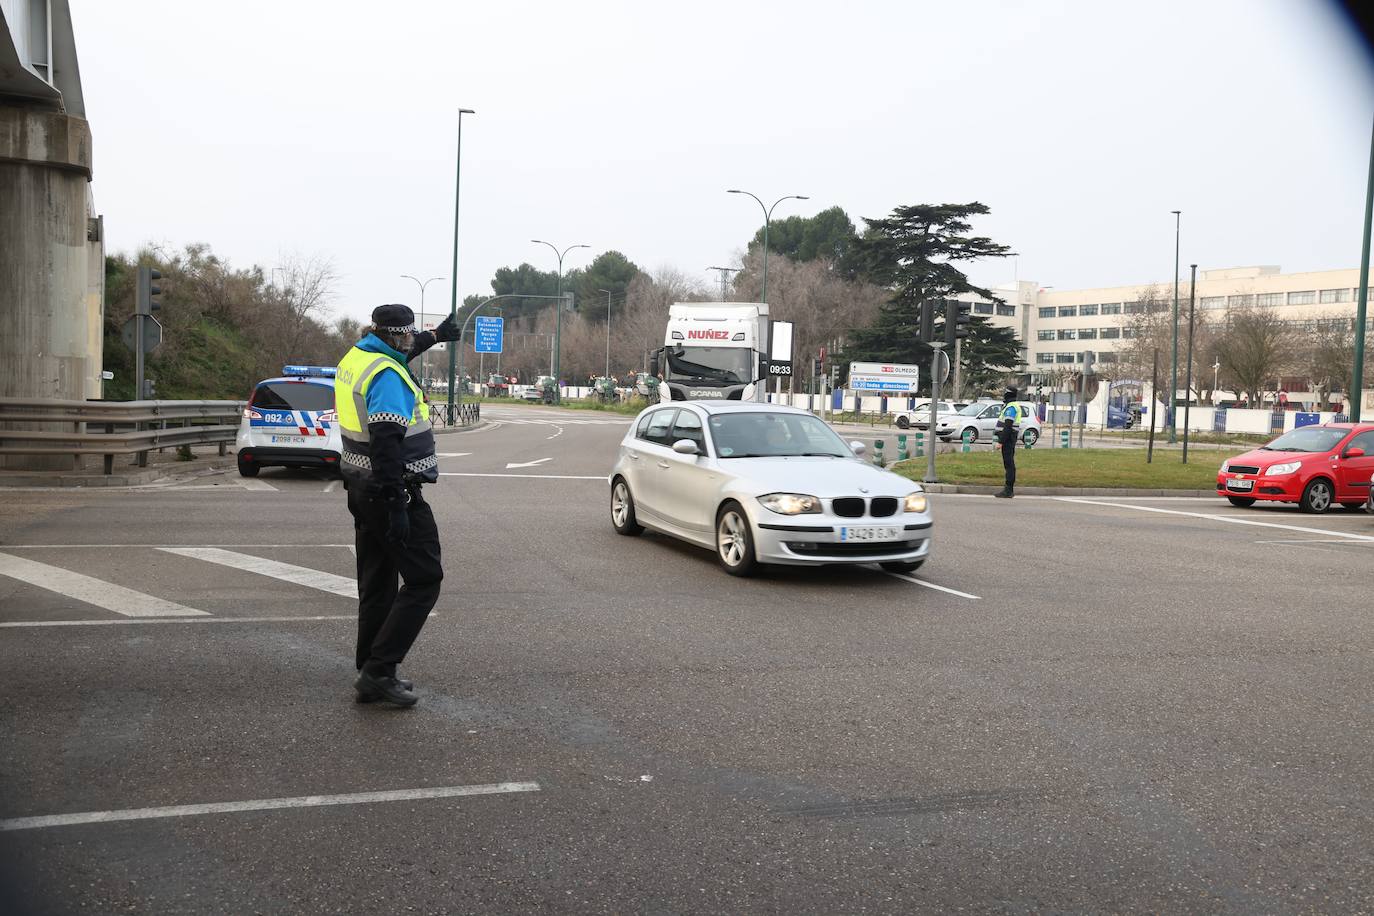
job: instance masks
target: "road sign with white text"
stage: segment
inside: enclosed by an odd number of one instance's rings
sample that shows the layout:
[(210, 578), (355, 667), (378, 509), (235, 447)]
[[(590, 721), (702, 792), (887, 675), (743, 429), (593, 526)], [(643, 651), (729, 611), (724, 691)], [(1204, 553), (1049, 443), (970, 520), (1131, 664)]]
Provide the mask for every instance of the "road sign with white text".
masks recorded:
[(475, 318), (474, 344), (475, 352), (480, 353), (503, 353), (503, 317), (479, 316)]
[(850, 390), (889, 392), (902, 392), (913, 393), (917, 391), (919, 376), (919, 367), (911, 364), (853, 362), (850, 367), (849, 386)]

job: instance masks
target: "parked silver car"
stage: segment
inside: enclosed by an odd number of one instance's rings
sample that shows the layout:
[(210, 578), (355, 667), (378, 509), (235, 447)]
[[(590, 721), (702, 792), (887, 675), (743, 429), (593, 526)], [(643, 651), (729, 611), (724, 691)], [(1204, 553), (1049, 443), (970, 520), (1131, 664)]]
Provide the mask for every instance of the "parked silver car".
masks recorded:
[[(980, 440), (994, 441), (994, 435), (1003, 407), (1002, 401), (982, 401), (969, 405), (953, 415), (940, 417), (937, 424), (936, 434), (944, 441), (957, 437), (972, 442)], [(1041, 436), (1042, 424), (1037, 415), (1035, 405), (1029, 402), (1018, 401), (1014, 403), (1018, 410), (1018, 433), (1024, 445), (1034, 445)]]
[(911, 572), (929, 557), (932, 522), (926, 495), (920, 485), (862, 460), (863, 444), (845, 442), (826, 424), (806, 410), (744, 401), (660, 403), (641, 412), (623, 440), (610, 478), (612, 525), (622, 535), (638, 535), (645, 527), (714, 550), (721, 566), (731, 575), (749, 575), (760, 563), (797, 565), (877, 563), (890, 572)]

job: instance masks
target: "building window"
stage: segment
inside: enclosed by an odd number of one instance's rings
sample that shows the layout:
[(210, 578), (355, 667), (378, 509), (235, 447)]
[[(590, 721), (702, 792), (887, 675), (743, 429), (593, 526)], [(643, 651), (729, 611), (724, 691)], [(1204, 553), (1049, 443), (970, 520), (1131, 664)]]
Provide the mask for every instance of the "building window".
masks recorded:
[(1057, 313), (1057, 309), (1054, 307), (1040, 307), (1038, 310), (1038, 317), (1042, 319), (1056, 317)]
[(1122, 303), (1102, 303), (1100, 309), (1101, 315), (1118, 315), (1122, 313)]
[(1099, 315), (1099, 305), (1095, 304), (1086, 304), (1079, 307), (1079, 315), (1085, 317)]
[(1113, 351), (1106, 351), (1104, 352), (1099, 352), (1096, 357), (1097, 362), (1104, 363), (1116, 363), (1119, 359), (1119, 355)]
[(1078, 330), (1078, 339), (1097, 339), (1097, 328), (1084, 328)]
[(1270, 307), (1282, 305), (1284, 297), (1282, 293), (1257, 294), (1255, 304), (1260, 307)]
[(1043, 352), (1037, 354), (1036, 360), (1038, 364), (1051, 364), (1055, 362), (1055, 354), (1051, 353)]
[(1037, 333), (1037, 340), (1043, 341), (1054, 340), (1056, 335), (1054, 330), (1039, 330)]
[(1299, 305), (1314, 304), (1316, 301), (1316, 290), (1309, 290), (1307, 291), (1295, 291), (1287, 293), (1287, 305)]
[(1100, 328), (1100, 339), (1119, 339), (1121, 335), (1121, 329), (1117, 327)]
[(1055, 354), (1057, 363), (1074, 363), (1074, 354), (1068, 353), (1060, 353)]
[(1254, 304), (1254, 296), (1250, 294), (1232, 295), (1227, 297), (1227, 308), (1249, 307)]
[(1321, 290), (1319, 296), (1319, 301), (1323, 304), (1328, 304), (1353, 301), (1352, 291), (1349, 287), (1340, 289), (1333, 289)]
[(1005, 316), (1010, 317), (1015, 315), (1016, 311), (1016, 305), (1001, 303), (996, 305), (996, 314), (1000, 316)]
[(1077, 317), (1077, 306), (1062, 306), (1058, 308), (1058, 317)]
[(1061, 329), (1057, 332), (1058, 334), (1057, 339), (1062, 340), (1073, 340), (1077, 339), (1077, 329)]
[(973, 305), (973, 310), (974, 314), (983, 315), (989, 315), (993, 314), (993, 305), (990, 303), (975, 302)]
[(1121, 337), (1124, 339), (1134, 339), (1136, 336), (1135, 329), (1131, 327), (1123, 327), (1121, 330)]
[(1220, 296), (1215, 296), (1211, 297), (1201, 297), (1199, 304), (1202, 309), (1216, 309), (1225, 307), (1226, 301), (1226, 297)]
[(1128, 302), (1124, 303), (1124, 314), (1143, 314), (1146, 306), (1145, 302), (1136, 301), (1134, 302)]

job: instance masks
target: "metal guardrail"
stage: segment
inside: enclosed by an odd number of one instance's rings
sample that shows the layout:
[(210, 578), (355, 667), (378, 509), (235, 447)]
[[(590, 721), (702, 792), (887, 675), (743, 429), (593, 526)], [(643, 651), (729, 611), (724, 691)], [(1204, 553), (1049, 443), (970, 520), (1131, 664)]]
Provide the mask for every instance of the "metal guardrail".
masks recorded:
[[(0, 455), (70, 455), (75, 469), (80, 468), (83, 455), (103, 455), (105, 475), (112, 474), (115, 455), (137, 454), (139, 467), (147, 466), (147, 453), (155, 448), (211, 444), (218, 445), (219, 455), (225, 455), (228, 444), (234, 442), (245, 402), (229, 400), (161, 400), (121, 402), (0, 398)], [(22, 424), (23, 428), (13, 428), (12, 424)]]

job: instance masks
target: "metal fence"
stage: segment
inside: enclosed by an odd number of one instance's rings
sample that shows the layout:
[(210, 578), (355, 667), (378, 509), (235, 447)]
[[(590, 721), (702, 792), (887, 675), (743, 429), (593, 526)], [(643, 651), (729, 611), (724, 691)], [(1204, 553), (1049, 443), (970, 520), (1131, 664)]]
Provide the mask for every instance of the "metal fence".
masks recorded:
[(115, 455), (138, 455), (138, 466), (146, 466), (148, 452), (155, 448), (215, 444), (222, 456), (235, 439), (245, 402), (229, 400), (158, 400), (119, 402), (0, 398), (0, 455), (71, 456), (73, 469), (80, 470), (85, 455), (102, 455), (104, 475), (112, 474)]

